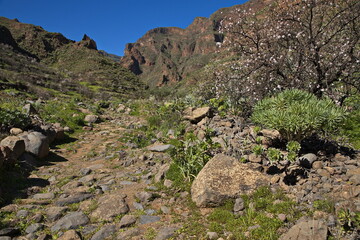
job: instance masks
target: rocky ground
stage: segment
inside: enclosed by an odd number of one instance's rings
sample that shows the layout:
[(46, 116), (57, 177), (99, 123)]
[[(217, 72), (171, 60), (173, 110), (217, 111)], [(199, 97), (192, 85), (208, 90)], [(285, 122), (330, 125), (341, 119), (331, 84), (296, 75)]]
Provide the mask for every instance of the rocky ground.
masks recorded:
[[(138, 239), (236, 239), (231, 232), (224, 231), (220, 234), (206, 227), (203, 233), (187, 231), (192, 228), (196, 231), (196, 225), (200, 223), (206, 226), (214, 206), (221, 205), (228, 198), (236, 199), (231, 212), (238, 215), (243, 215), (247, 208), (257, 208), (251, 205), (244, 205), (244, 200), (239, 194), (239, 188), (243, 188), (243, 193), (253, 189), (261, 181), (274, 192), (283, 188), (287, 197), (298, 204), (297, 211), (311, 212), (311, 218), (305, 214), (294, 222), (290, 222), (290, 214), (267, 214), (272, 218), (288, 223), (278, 231), (282, 239), (332, 239), (359, 239), (356, 229), (347, 235), (339, 233), (339, 220), (336, 214), (337, 209), (351, 209), (351, 211), (360, 211), (360, 161), (355, 152), (352, 157), (338, 152), (330, 157), (326, 153), (306, 154), (298, 164), (290, 167), (284, 162), (274, 166), (270, 164), (264, 159), (242, 152), (245, 159), (242, 164), (236, 157), (240, 154), (238, 146), (255, 134), (252, 129), (245, 126), (240, 119), (216, 116), (204, 118), (196, 124), (189, 124), (188, 128), (194, 129), (199, 137), (203, 137), (204, 126), (213, 128), (218, 132), (214, 140), (223, 145), (223, 153), (214, 157), (195, 180), (191, 193), (174, 187), (172, 180), (164, 179), (171, 160), (166, 150), (170, 145), (156, 145), (149, 148), (140, 148), (133, 143), (124, 141), (125, 135), (145, 123), (140, 118), (123, 113), (104, 117), (105, 121), (88, 128), (71, 142), (52, 148), (47, 158), (27, 164), (37, 165), (27, 178), (26, 188), (21, 191), (14, 187), (13, 191), (14, 195), (13, 203), (3, 206), (0, 215), (6, 224), (0, 231), (0, 240), (15, 239)], [(317, 200), (325, 202), (330, 200), (334, 203), (335, 211), (313, 206)], [(261, 227), (255, 220), (247, 230), (248, 237), (252, 230)], [(268, 132), (258, 133), (265, 140), (271, 138)], [(260, 239), (274, 239), (270, 237)]]

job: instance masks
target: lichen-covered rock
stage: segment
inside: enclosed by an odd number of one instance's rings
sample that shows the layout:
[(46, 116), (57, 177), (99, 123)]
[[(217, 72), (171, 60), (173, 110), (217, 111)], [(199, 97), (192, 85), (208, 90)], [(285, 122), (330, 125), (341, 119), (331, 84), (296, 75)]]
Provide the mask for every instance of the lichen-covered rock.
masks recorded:
[(191, 190), (192, 199), (198, 207), (212, 207), (221, 205), (226, 200), (232, 198), (237, 198), (244, 194), (248, 194), (261, 185), (268, 185), (269, 181), (268, 177), (259, 172), (249, 168), (247, 164), (240, 163), (237, 159), (222, 154), (218, 154), (211, 159), (203, 168), (195, 179), (192, 185)]

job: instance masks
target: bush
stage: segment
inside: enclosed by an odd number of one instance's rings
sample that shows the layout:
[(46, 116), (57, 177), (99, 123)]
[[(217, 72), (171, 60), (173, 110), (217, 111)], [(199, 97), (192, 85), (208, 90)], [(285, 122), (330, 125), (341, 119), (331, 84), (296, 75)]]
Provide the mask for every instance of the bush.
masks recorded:
[(31, 121), (31, 119), (25, 114), (24, 114), (17, 110), (12, 110), (0, 108), (0, 130), (4, 130), (8, 129), (12, 127), (17, 127), (23, 129), (30, 125)]
[(319, 99), (314, 95), (305, 91), (296, 89), (292, 89), (283, 91), (275, 96), (266, 98), (260, 101), (256, 104), (252, 115), (252, 119), (255, 123), (260, 124), (265, 127), (278, 130), (283, 138), (288, 141), (300, 141), (316, 132), (321, 131), (325, 133), (330, 133), (337, 129), (344, 121), (346, 117), (346, 111), (337, 106), (328, 98)]

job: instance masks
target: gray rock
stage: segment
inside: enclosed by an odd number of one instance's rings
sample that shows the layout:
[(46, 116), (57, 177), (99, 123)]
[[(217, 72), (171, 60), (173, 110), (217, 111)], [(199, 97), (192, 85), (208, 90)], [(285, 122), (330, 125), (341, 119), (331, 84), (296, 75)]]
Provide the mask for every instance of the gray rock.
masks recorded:
[(29, 211), (25, 210), (19, 210), (16, 215), (16, 217), (20, 218), (24, 218), (28, 216), (29, 215)]
[(170, 213), (170, 209), (169, 208), (165, 206), (161, 206), (161, 208), (160, 208), (163, 213), (165, 214), (169, 214)]
[(113, 220), (113, 218), (121, 214), (125, 214), (129, 212), (129, 207), (125, 200), (126, 195), (120, 195), (114, 194), (112, 195), (107, 195), (100, 198), (98, 202), (98, 208), (91, 213), (91, 217), (93, 217), (100, 220), (109, 221)]
[(307, 154), (306, 154), (300, 157), (299, 157), (298, 161), (300, 166), (302, 166), (306, 168), (311, 168), (313, 163), (317, 160), (317, 156), (315, 154), (311, 153)]
[(81, 238), (79, 234), (80, 233), (78, 233), (74, 230), (69, 230), (67, 231), (57, 239), (60, 240), (81, 240)]
[(165, 144), (167, 145), (155, 145), (147, 147), (147, 148), (149, 151), (160, 152), (164, 152), (170, 149), (171, 148), (175, 147), (174, 146), (170, 144)]
[(17, 228), (3, 228), (5, 229), (1, 229), (0, 232), (0, 236), (7, 236), (14, 237), (21, 234), (20, 230)]
[(25, 232), (29, 234), (30, 233), (34, 233), (38, 231), (43, 229), (44, 225), (40, 223), (35, 223), (33, 224), (32, 224), (26, 228)]
[(153, 193), (142, 191), (144, 192), (139, 192), (135, 194), (135, 197), (139, 199), (141, 201), (139, 202), (146, 203), (147, 203), (153, 200), (154, 198)]
[(92, 171), (91, 169), (87, 168), (83, 168), (80, 170), (80, 174), (83, 176), (90, 174)]
[(158, 172), (155, 176), (154, 179), (155, 183), (159, 182), (164, 178), (170, 167), (170, 165), (169, 164), (165, 164), (161, 166)]
[(66, 215), (59, 220), (51, 227), (51, 231), (54, 232), (61, 230), (77, 229), (78, 227), (86, 225), (89, 221), (89, 218), (82, 212), (71, 212)]
[(218, 234), (215, 232), (207, 232), (206, 237), (207, 235), (207, 239), (212, 240), (218, 239)]
[(120, 228), (128, 227), (135, 223), (137, 221), (137, 217), (133, 215), (125, 215), (125, 216), (121, 218), (119, 225), (120, 225)]
[(91, 240), (101, 240), (105, 239), (109, 237), (117, 231), (117, 229), (115, 225), (108, 225), (101, 228), (101, 229), (92, 236)]
[(18, 136), (25, 141), (25, 151), (31, 153), (40, 158), (43, 158), (47, 156), (49, 152), (49, 141), (47, 137), (41, 133), (39, 132), (32, 132), (28, 133), (24, 133)]
[(262, 157), (260, 156), (258, 156), (252, 153), (253, 154), (248, 155), (250, 156), (248, 157), (250, 162), (255, 163), (261, 163), (262, 161)]
[(0, 142), (0, 145), (9, 148), (11, 152), (11, 156), (13, 159), (17, 159), (24, 153), (25, 149), (25, 144), (24, 140), (16, 136), (8, 136)]
[(355, 185), (360, 185), (360, 175), (354, 175), (350, 177), (349, 181)]
[(248, 164), (241, 163), (236, 159), (222, 154), (218, 154), (211, 159), (200, 172), (193, 182), (191, 189), (191, 197), (198, 207), (207, 207), (218, 206), (224, 203), (228, 199), (233, 199), (239, 197), (243, 194), (248, 194), (253, 192), (257, 187), (267, 185), (269, 184), (270, 180), (267, 176), (258, 171), (251, 169)]
[(85, 200), (92, 198), (94, 196), (93, 194), (85, 193), (81, 193), (77, 194), (70, 196), (66, 198), (60, 199), (54, 203), (58, 206), (64, 206), (69, 204), (78, 203)]
[(165, 179), (164, 182), (164, 186), (168, 188), (171, 188), (173, 184), (173, 181), (169, 180), (170, 179)]
[(141, 233), (140, 229), (136, 228), (132, 228), (132, 229), (127, 230), (123, 232), (120, 232), (117, 237), (118, 240), (132, 239), (130, 238), (133, 237), (140, 235)]
[(46, 216), (49, 221), (55, 221), (59, 219), (63, 214), (64, 213), (66, 212), (68, 208), (66, 207), (51, 207), (46, 210)]
[(291, 227), (289, 231), (281, 236), (279, 240), (314, 240), (312, 239), (321, 240), (326, 240), (327, 238), (328, 233), (328, 229), (326, 225), (323, 221), (319, 220), (311, 220), (307, 221), (302, 221)]
[(99, 121), (99, 117), (96, 115), (86, 115), (84, 119), (84, 121), (91, 124), (91, 123), (95, 123)]
[(134, 202), (133, 205), (136, 210), (144, 210), (144, 208), (142, 204), (140, 203)]
[(156, 240), (165, 240), (170, 238), (174, 236), (176, 231), (180, 228), (178, 227), (167, 227), (160, 229), (155, 239)]
[(287, 216), (284, 214), (278, 214), (277, 216), (279, 217), (277, 218), (283, 222), (285, 222), (287, 220)]
[(55, 198), (55, 194), (50, 192), (51, 193), (40, 193), (33, 195), (33, 197), (31, 198), (36, 199), (46, 199), (50, 200), (48, 199), (53, 199)]
[(23, 106), (23, 112), (28, 115), (33, 114), (37, 114), (37, 112), (35, 108), (33, 107), (31, 103), (27, 103), (27, 104)]
[(0, 240), (11, 240), (12, 238), (8, 236), (0, 236)]
[(235, 202), (233, 210), (236, 214), (237, 213), (244, 210), (245, 208), (245, 204), (244, 200), (240, 197), (236, 199)]
[(160, 221), (161, 218), (159, 216), (143, 215), (141, 217), (140, 215), (139, 222), (141, 224), (146, 224), (153, 223), (159, 221)]

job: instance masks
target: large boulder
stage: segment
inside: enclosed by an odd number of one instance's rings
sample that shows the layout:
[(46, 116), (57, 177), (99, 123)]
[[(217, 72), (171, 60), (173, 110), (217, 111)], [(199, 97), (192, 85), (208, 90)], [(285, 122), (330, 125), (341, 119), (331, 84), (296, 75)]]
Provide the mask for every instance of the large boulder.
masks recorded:
[(49, 152), (49, 140), (46, 136), (39, 132), (32, 132), (28, 133), (24, 133), (19, 137), (25, 141), (25, 151), (31, 153), (37, 157), (39, 158), (43, 158), (47, 156)]
[(326, 223), (320, 220), (310, 220), (308, 221), (302, 221), (293, 226), (289, 231), (280, 237), (280, 240), (314, 240), (312, 239), (321, 240), (327, 240), (328, 230)]
[(257, 171), (250, 168), (249, 165), (241, 163), (236, 159), (222, 154), (218, 154), (209, 161), (200, 172), (193, 182), (191, 189), (191, 197), (198, 207), (213, 207), (221, 205), (228, 199), (234, 199), (240, 197), (240, 195), (252, 193), (254, 189), (260, 186), (268, 185), (269, 181), (268, 177)]
[(13, 159), (17, 159), (24, 153), (25, 149), (25, 144), (24, 140), (16, 136), (8, 136), (0, 142), (0, 145), (9, 148), (11, 152), (11, 156)]

